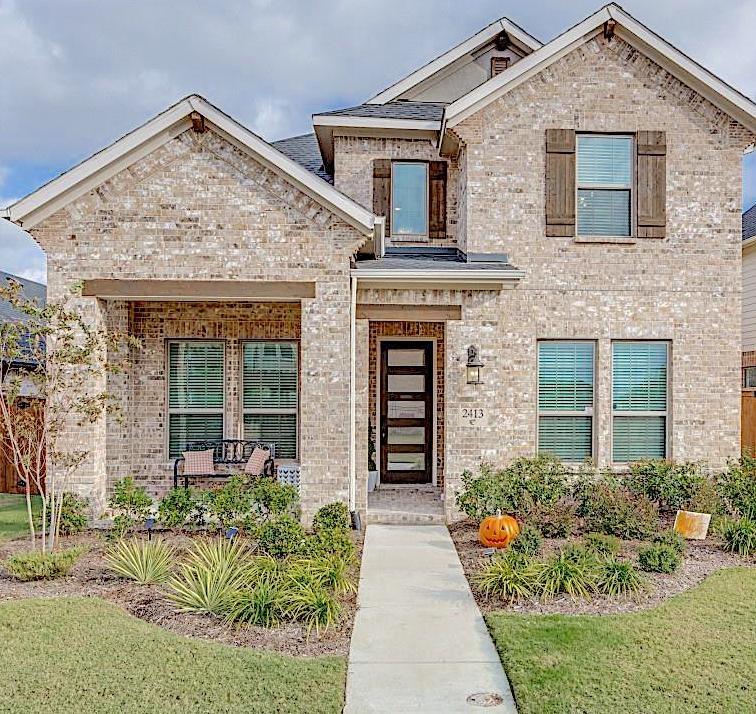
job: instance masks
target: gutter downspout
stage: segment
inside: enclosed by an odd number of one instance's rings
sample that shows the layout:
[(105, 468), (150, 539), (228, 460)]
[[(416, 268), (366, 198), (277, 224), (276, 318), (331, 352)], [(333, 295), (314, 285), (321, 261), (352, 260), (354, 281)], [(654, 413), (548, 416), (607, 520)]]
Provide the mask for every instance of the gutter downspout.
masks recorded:
[(355, 427), (356, 411), (356, 313), (357, 291), (357, 281), (355, 276), (350, 275), (350, 290), (351, 294), (350, 307), (350, 421), (349, 431), (350, 435), (349, 464), (349, 512), (354, 512), (356, 508), (356, 431)]

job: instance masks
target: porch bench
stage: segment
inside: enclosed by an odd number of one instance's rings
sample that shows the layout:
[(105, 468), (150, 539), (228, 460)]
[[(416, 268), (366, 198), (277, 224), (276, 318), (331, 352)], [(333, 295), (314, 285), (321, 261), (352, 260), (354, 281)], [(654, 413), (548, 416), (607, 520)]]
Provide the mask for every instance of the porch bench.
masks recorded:
[(238, 472), (232, 470), (219, 472), (214, 469), (213, 473), (203, 474), (183, 474), (184, 455), (180, 456), (174, 460), (174, 488), (178, 487), (179, 478), (183, 479), (184, 487), (189, 488), (189, 478), (226, 478), (237, 473), (243, 473), (243, 468), (255, 448), (260, 447), (268, 451), (269, 455), (264, 464), (261, 476), (274, 477), (275, 444), (244, 440), (225, 439), (218, 441), (197, 441), (188, 443), (186, 451), (200, 451), (213, 449), (213, 466), (241, 466)]

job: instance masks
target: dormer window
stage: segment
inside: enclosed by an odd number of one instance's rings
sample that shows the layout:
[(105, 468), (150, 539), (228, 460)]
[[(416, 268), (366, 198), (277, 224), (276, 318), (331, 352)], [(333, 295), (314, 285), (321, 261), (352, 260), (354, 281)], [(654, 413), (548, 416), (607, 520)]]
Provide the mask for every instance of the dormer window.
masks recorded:
[(414, 236), (422, 238), (428, 237), (428, 164), (424, 162), (396, 162), (392, 162), (391, 196), (391, 212), (392, 234), (398, 236)]

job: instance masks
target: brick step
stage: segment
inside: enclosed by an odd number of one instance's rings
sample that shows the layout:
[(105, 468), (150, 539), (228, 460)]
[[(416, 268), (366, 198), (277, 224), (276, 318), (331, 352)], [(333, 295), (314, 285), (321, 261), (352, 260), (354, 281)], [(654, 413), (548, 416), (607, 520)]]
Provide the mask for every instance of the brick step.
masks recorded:
[(368, 509), (367, 518), (367, 524), (398, 525), (445, 525), (445, 517), (443, 511), (435, 513), (420, 513), (398, 510), (394, 510)]

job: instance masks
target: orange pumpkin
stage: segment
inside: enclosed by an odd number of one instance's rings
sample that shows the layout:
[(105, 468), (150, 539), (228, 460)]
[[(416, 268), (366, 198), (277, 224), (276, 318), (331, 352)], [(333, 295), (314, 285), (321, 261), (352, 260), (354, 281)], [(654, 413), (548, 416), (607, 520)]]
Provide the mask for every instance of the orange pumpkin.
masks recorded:
[(479, 529), (479, 540), (485, 547), (504, 548), (510, 544), (512, 540), (518, 536), (520, 531), (517, 521), (511, 516), (498, 514), (498, 515), (486, 517), (481, 523)]

